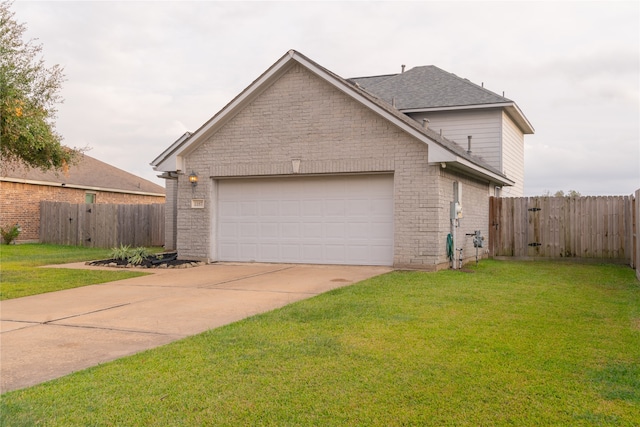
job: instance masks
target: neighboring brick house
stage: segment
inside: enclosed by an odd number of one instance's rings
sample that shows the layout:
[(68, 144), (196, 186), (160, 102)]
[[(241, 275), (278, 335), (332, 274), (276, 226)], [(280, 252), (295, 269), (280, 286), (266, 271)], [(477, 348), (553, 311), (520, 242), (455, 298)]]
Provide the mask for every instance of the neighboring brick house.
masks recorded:
[(67, 172), (44, 171), (22, 168), (2, 171), (0, 178), (0, 224), (4, 227), (19, 224), (22, 231), (17, 241), (35, 241), (39, 239), (40, 216), (40, 201), (51, 201), (66, 202), (75, 204), (84, 203), (133, 204), (165, 203), (165, 191), (163, 187), (98, 160), (83, 153), (77, 164), (70, 165)]
[[(400, 75), (345, 80), (295, 51), (290, 51), (194, 133), (185, 133), (150, 164), (167, 179), (167, 242), (174, 240), (180, 256), (218, 261), (241, 261), (381, 265), (432, 270), (448, 267), (447, 234), (457, 234), (456, 247), (464, 248), (464, 258), (474, 257), (472, 237), (465, 235), (476, 230), (488, 236), (488, 199), (501, 187), (523, 186), (521, 176), (504, 174), (508, 160), (501, 137), (493, 140), (501, 151), (493, 158), (492, 149), (481, 142), (468, 153), (467, 140), (459, 144), (445, 137), (456, 133), (444, 123), (435, 127), (437, 107), (449, 114), (454, 109), (450, 103), (469, 106), (459, 110), (462, 118), (474, 115), (470, 110), (490, 111), (494, 126), (520, 134), (510, 142), (522, 153), (523, 135), (534, 130), (514, 103), (473, 84), (439, 107), (431, 98), (429, 91), (412, 89), (412, 85), (431, 85), (421, 77), (429, 73), (408, 71)], [(464, 210), (460, 221), (451, 220), (451, 203), (457, 196)], [(464, 80), (435, 68), (438, 78), (452, 80), (457, 85)], [(477, 134), (473, 120), (461, 126), (465, 135)], [(480, 95), (486, 96), (488, 104), (478, 103)], [(197, 184), (190, 183), (189, 175), (197, 176)], [(476, 154), (487, 154), (487, 161)]]

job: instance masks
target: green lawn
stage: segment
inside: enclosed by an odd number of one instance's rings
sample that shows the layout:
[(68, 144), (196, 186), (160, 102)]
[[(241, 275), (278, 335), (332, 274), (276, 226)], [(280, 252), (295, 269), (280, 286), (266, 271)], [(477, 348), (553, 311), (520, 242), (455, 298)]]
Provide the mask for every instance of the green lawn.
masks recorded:
[(93, 284), (108, 282), (142, 275), (145, 273), (126, 271), (76, 270), (52, 268), (37, 268), (41, 266), (109, 258), (110, 249), (92, 248), (42, 244), (22, 244), (20, 245), (0, 245), (0, 300), (10, 299)]
[(436, 273), (394, 272), (158, 348), (80, 372), (31, 388), (2, 395), (0, 424), (4, 426), (161, 426), (244, 425), (300, 426), (640, 426), (640, 287), (631, 268), (612, 265), (584, 265), (567, 263), (482, 261), (473, 273), (446, 271)]

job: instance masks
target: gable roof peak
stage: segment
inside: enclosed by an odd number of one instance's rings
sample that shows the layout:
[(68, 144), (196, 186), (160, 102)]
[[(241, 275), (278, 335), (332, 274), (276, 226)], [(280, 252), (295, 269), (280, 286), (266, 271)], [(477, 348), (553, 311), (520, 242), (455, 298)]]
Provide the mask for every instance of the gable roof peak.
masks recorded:
[[(247, 106), (268, 87), (283, 76), (296, 64), (301, 66), (314, 75), (328, 83), (339, 91), (355, 100), (429, 146), (429, 157), (434, 163), (449, 162), (460, 162), (466, 164), (475, 173), (506, 185), (510, 185), (514, 183), (480, 160), (459, 149), (456, 144), (438, 136), (431, 130), (424, 128), (395, 106), (390, 101), (370, 91), (367, 86), (372, 86), (372, 77), (357, 78), (348, 80), (343, 78), (293, 49), (287, 52), (231, 101), (187, 138), (179, 140), (152, 162), (155, 170), (167, 172), (184, 172), (185, 158), (213, 134)], [(405, 73), (381, 76), (376, 85), (380, 85), (401, 75), (410, 75), (409, 71)], [(368, 80), (366, 86), (359, 83), (363, 79)]]

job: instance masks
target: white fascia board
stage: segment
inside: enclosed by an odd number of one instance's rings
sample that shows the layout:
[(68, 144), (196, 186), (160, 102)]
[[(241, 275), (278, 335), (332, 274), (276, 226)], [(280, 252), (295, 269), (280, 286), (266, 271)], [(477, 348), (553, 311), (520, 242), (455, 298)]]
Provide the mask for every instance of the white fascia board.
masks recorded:
[(509, 113), (512, 118), (521, 128), (524, 134), (531, 134), (535, 133), (534, 128), (520, 109), (515, 102), (508, 102), (506, 103), (478, 104), (440, 107), (434, 107), (411, 109), (402, 109), (400, 111), (406, 114), (416, 113), (445, 111), (468, 110), (486, 109), (495, 108), (504, 108)]
[(78, 189), (90, 191), (96, 191), (116, 193), (137, 195), (150, 196), (165, 197), (166, 195), (162, 193), (155, 193), (139, 191), (131, 191), (119, 189), (100, 187), (86, 186), (74, 184), (69, 184), (53, 182), (5, 177), (1, 177), (0, 181), (44, 186), (68, 188)]
[(250, 102), (263, 86), (273, 80), (282, 73), (293, 56), (292, 51), (290, 51), (285, 55), (257, 79), (221, 110), (202, 126), (192, 134), (190, 138), (175, 152), (176, 158), (176, 167), (182, 168), (184, 164), (184, 156), (188, 155), (198, 144), (205, 137), (213, 130), (232, 116), (234, 112), (244, 107), (246, 103)]
[(432, 107), (423, 108), (405, 109), (399, 110), (405, 114), (410, 113), (439, 111), (465, 110), (474, 109), (501, 108), (505, 108), (511, 105), (513, 103), (494, 103), (490, 104), (480, 104), (464, 105), (454, 106)]
[(175, 153), (170, 153), (157, 163), (151, 163), (153, 170), (159, 172), (171, 172), (178, 171)]
[(428, 152), (429, 158), (436, 162), (448, 162), (455, 161), (458, 157), (453, 153), (406, 123), (390, 114), (385, 110), (351, 88), (347, 86), (342, 82), (333, 78), (322, 69), (318, 67), (313, 63), (308, 61), (303, 57), (300, 57), (294, 54), (295, 59), (307, 68), (339, 90), (368, 107), (378, 114), (393, 122), (397, 126), (417, 139), (423, 141), (428, 147)]
[(172, 144), (150, 163), (155, 171), (166, 172), (172, 172), (176, 170), (175, 152), (180, 145), (192, 135), (190, 132), (186, 132)]
[(429, 163), (432, 164), (445, 163), (448, 165), (452, 166), (452, 169), (460, 169), (465, 171), (470, 174), (482, 177), (490, 182), (497, 183), (503, 186), (511, 186), (515, 185), (515, 181), (490, 171), (475, 164), (466, 159), (456, 156), (455, 160), (451, 161), (439, 161), (430, 159)]
[(516, 103), (512, 103), (510, 106), (506, 107), (507, 112), (511, 117), (521, 128), (525, 134), (534, 134), (535, 130), (524, 114), (520, 109)]

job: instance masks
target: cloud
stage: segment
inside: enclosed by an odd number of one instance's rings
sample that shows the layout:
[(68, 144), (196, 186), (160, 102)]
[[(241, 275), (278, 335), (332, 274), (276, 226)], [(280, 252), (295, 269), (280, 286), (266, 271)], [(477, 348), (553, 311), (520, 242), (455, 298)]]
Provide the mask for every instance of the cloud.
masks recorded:
[(640, 68), (639, 21), (640, 6), (633, 2), (480, 2), (18, 2), (13, 4), (17, 20), (27, 22), (30, 37), (39, 37), (47, 63), (64, 65), (68, 80), (61, 91), (66, 101), (59, 109), (58, 129), (69, 145), (94, 147), (90, 155), (159, 183), (148, 163), (185, 131), (197, 129), (292, 47), (343, 77), (400, 72), (401, 63), (410, 67), (433, 64), (470, 80), (515, 100), (535, 127), (537, 133), (526, 137), (526, 192), (540, 195), (544, 190), (575, 189), (584, 194), (599, 190), (603, 194), (627, 194), (640, 186), (638, 77)]

